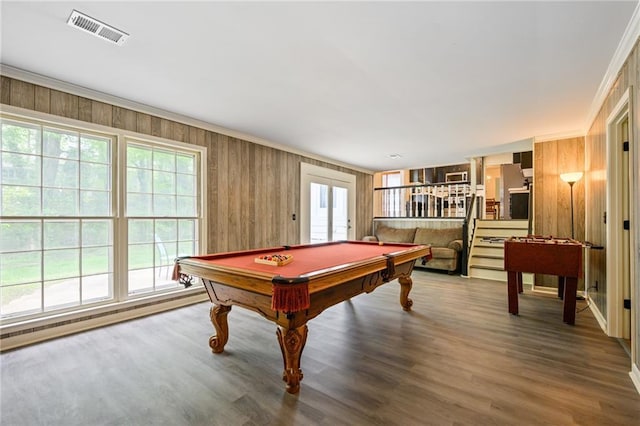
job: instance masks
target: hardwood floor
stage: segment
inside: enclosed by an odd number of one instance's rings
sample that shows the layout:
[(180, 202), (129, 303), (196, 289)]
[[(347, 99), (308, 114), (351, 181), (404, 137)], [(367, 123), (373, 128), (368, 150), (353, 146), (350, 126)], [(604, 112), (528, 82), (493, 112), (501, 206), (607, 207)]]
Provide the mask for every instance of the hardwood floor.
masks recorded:
[[(562, 302), (552, 297), (529, 294), (520, 297), (520, 316), (508, 315), (506, 284), (420, 271), (414, 271), (413, 312), (404, 312), (399, 305), (399, 285), (392, 283), (327, 310), (309, 323), (308, 340), (302, 356), (303, 379), (299, 395), (286, 394), (281, 378), (282, 362), (273, 324), (251, 312), (235, 307), (229, 315), (230, 338), (223, 354), (213, 355), (207, 341), (213, 330), (208, 318), (208, 302), (19, 349), (1, 354), (1, 425), (442, 425), (464, 424), (485, 425), (615, 425), (637, 425), (640, 418), (640, 398), (629, 377), (630, 360), (618, 342), (605, 336), (588, 309), (577, 314), (575, 327), (562, 323)], [(578, 310), (585, 307), (585, 301), (578, 301)]]

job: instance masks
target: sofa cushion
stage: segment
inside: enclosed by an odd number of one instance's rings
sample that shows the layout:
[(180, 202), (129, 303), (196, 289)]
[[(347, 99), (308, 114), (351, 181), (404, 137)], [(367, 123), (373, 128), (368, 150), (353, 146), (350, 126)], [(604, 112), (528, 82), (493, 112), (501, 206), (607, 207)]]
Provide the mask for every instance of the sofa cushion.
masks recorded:
[(384, 242), (411, 243), (414, 241), (415, 231), (416, 233), (416, 228), (412, 228), (404, 229), (388, 227), (383, 225), (378, 225), (375, 230), (375, 234), (378, 240)]
[(462, 239), (462, 228), (432, 229), (434, 228), (418, 228), (415, 233), (415, 236), (413, 242), (417, 244), (429, 244), (433, 247), (448, 247), (449, 243), (453, 241)]
[(433, 258), (424, 265), (420, 262), (415, 263), (419, 267), (425, 267), (431, 269), (435, 269), (444, 270), (450, 272), (454, 272), (457, 267), (457, 259)]
[(453, 259), (457, 257), (457, 252), (454, 250), (448, 248), (438, 247), (431, 247), (431, 249), (432, 257), (435, 259), (439, 258), (440, 259)]

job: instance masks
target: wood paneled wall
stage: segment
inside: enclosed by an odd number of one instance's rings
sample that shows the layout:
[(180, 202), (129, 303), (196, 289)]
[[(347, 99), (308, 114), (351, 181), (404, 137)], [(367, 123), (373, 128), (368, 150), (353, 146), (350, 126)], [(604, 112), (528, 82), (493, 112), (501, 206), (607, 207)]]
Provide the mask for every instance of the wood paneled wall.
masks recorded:
[[(533, 182), (534, 200), (534, 234), (566, 238), (571, 237), (571, 187), (559, 178), (561, 173), (584, 171), (584, 137), (572, 138), (534, 143), (534, 178)], [(574, 238), (580, 241), (584, 240), (585, 230), (585, 194), (584, 177), (573, 185), (574, 229)], [(537, 274), (535, 284), (552, 287), (557, 286), (557, 278), (543, 275)]]
[[(538, 235), (550, 235), (556, 237), (571, 237), (571, 186), (560, 179), (560, 174), (569, 172), (584, 171), (584, 137), (566, 139), (534, 143), (534, 233)], [(578, 240), (584, 240), (585, 230), (585, 194), (584, 177), (573, 185), (574, 209), (574, 238)]]
[[(300, 214), (300, 162), (306, 162), (356, 175), (356, 239), (372, 233), (373, 207), (373, 179), (372, 175), (303, 156), (140, 112), (2, 76), (1, 81), (0, 103), (64, 117), (196, 145), (207, 147), (208, 213), (208, 253), (287, 244), (296, 244), (300, 242), (299, 218)], [(292, 219), (294, 213), (297, 220)]]
[[(631, 148), (630, 167), (633, 181), (631, 199), (631, 231), (635, 236), (635, 247), (631, 247), (632, 255), (635, 260), (635, 275), (631, 280), (635, 290), (635, 300), (631, 300), (637, 316), (640, 310), (640, 267), (636, 266), (640, 263), (640, 151), (640, 108), (637, 101), (640, 97), (640, 55), (638, 41), (620, 70), (616, 80), (601, 107), (587, 134), (585, 142), (585, 156), (587, 173), (585, 184), (588, 195), (586, 206), (586, 238), (593, 243), (604, 246), (604, 251), (591, 250), (588, 263), (590, 278), (590, 294), (602, 314), (606, 317), (607, 313), (606, 286), (606, 226), (603, 218), (606, 210), (606, 195), (607, 147), (606, 143), (607, 131), (607, 119), (626, 91), (631, 88), (630, 105), (630, 140)], [(640, 326), (636, 325), (635, 333), (632, 337), (635, 355), (634, 362), (637, 368), (640, 368)], [(597, 281), (597, 289), (594, 288)]]

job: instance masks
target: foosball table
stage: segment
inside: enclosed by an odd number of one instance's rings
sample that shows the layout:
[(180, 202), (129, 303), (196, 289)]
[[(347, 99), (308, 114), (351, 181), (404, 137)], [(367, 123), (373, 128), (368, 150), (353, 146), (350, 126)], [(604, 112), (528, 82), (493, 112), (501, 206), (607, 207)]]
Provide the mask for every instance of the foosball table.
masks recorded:
[(535, 236), (511, 237), (504, 242), (504, 268), (508, 274), (508, 310), (510, 314), (518, 315), (518, 295), (523, 292), (522, 279), (522, 272), (554, 275), (558, 276), (558, 295), (563, 301), (563, 321), (568, 324), (575, 324), (577, 281), (583, 276), (582, 243), (572, 239)]

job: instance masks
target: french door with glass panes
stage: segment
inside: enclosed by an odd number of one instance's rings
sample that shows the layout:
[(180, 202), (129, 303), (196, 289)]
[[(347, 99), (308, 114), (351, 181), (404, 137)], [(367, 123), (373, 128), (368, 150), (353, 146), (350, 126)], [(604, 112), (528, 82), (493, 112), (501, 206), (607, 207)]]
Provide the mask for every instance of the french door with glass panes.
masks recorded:
[(301, 198), (302, 207), (301, 230), (301, 243), (317, 243), (355, 239), (355, 225), (353, 216), (355, 209), (355, 176), (315, 166), (303, 164), (301, 184), (302, 191)]

